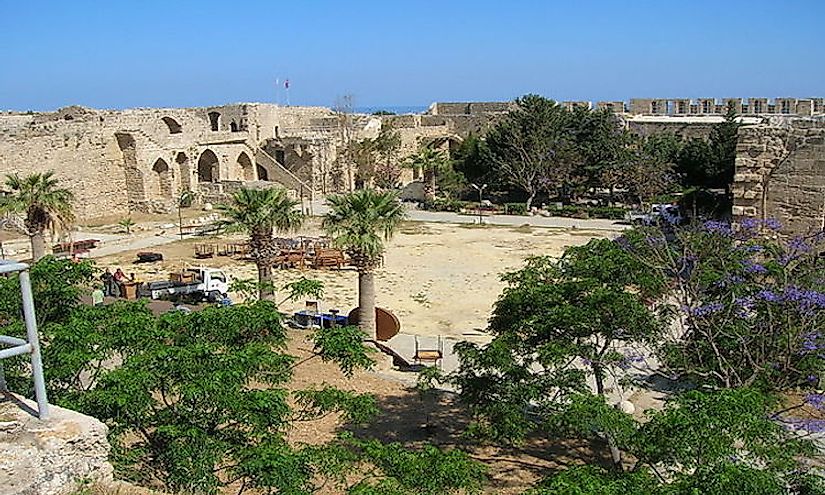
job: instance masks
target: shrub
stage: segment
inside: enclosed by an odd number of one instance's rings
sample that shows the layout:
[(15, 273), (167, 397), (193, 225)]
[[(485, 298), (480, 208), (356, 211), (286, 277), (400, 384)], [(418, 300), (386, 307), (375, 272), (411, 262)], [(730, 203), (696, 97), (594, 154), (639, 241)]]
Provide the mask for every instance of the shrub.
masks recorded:
[(557, 216), (572, 218), (594, 218), (614, 220), (619, 220), (625, 217), (626, 210), (619, 207), (597, 207), (583, 206), (567, 205), (560, 208), (550, 208), (550, 213)]
[(512, 215), (527, 215), (527, 209), (525, 203), (504, 203), (505, 214)]

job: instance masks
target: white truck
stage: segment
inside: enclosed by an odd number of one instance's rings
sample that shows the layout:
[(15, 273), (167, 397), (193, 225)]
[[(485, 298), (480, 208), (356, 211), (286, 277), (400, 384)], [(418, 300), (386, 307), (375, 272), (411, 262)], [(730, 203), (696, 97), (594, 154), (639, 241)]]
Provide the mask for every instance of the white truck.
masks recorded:
[(201, 267), (197, 268), (191, 268), (178, 272), (171, 273), (169, 280), (149, 282), (142, 284), (139, 295), (153, 299), (175, 299), (186, 298), (200, 300), (206, 300), (210, 302), (219, 302), (226, 296), (229, 286), (226, 274), (219, 269)]

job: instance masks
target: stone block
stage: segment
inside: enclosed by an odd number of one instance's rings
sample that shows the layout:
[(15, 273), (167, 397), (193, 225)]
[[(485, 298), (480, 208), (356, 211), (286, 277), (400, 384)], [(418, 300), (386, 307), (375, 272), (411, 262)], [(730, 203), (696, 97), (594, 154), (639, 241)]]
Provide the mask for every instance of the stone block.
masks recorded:
[(30, 413), (37, 407), (33, 402), (11, 395), (13, 399), (0, 402), (0, 453), (0, 495), (65, 495), (74, 493), (79, 482), (89, 481), (112, 482), (113, 467), (108, 461), (110, 447), (107, 441), (108, 428), (98, 420), (73, 411), (55, 406), (50, 407), (51, 417), (43, 422)]

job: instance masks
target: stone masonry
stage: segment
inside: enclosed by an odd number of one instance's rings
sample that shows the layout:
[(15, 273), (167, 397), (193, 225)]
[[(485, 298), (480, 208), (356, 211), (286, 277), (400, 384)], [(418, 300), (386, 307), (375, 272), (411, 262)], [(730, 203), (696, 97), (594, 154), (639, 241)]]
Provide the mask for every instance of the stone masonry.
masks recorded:
[(784, 233), (803, 234), (825, 230), (825, 118), (795, 118), (791, 119), (774, 119), (764, 124), (741, 128), (737, 147), (736, 172), (733, 191), (734, 197), (733, 215), (738, 222), (748, 218), (763, 220), (774, 218), (782, 222)]
[[(513, 102), (436, 102), (423, 114), (377, 116), (358, 114), (343, 115), (323, 107), (288, 107), (259, 103), (243, 103), (204, 108), (98, 110), (74, 106), (47, 113), (0, 113), (0, 174), (54, 171), (62, 183), (76, 194), (76, 212), (80, 218), (124, 216), (136, 211), (170, 212), (180, 191), (194, 191), (199, 201), (220, 201), (240, 186), (261, 187), (277, 184), (288, 189), (296, 197), (311, 198), (354, 188), (354, 168), (339, 158), (348, 141), (377, 136), (382, 126), (392, 126), (401, 136), (400, 160), (425, 145), (450, 152), (470, 133), (480, 133), (513, 107)], [(684, 138), (706, 137), (713, 124), (721, 121), (728, 104), (741, 112), (740, 122), (749, 126), (743, 132), (742, 151), (753, 138), (752, 133), (784, 135), (796, 128), (787, 123), (805, 118), (815, 124), (825, 117), (825, 100), (785, 98), (659, 99), (601, 102), (562, 102), (563, 107), (611, 108), (630, 130), (642, 135), (668, 131)], [(738, 180), (736, 216), (755, 214), (752, 195), (760, 193), (755, 183)], [(755, 148), (737, 161), (739, 176), (752, 179)], [(773, 173), (778, 178), (797, 171), (788, 167), (797, 160), (793, 158)], [(404, 185), (420, 179), (415, 170), (405, 169), (401, 178)], [(821, 178), (821, 159), (811, 158), (811, 173)], [(801, 186), (786, 194), (808, 194), (812, 186)], [(773, 183), (769, 197), (777, 197), (779, 185)], [(768, 209), (781, 207), (770, 199), (764, 204)], [(783, 214), (792, 210), (788, 202), (782, 204)], [(821, 156), (821, 150), (813, 149), (810, 156)], [(766, 156), (774, 151), (760, 151)]]

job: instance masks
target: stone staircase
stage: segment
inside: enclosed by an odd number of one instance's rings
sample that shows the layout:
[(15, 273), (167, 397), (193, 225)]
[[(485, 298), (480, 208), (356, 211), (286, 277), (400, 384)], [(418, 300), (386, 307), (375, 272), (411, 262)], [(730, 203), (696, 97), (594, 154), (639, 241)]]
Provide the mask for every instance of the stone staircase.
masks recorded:
[(255, 147), (255, 161), (274, 174), (269, 179), (280, 183), (286, 188), (295, 190), (299, 197), (304, 197), (312, 199), (312, 188), (309, 186), (260, 147)]

